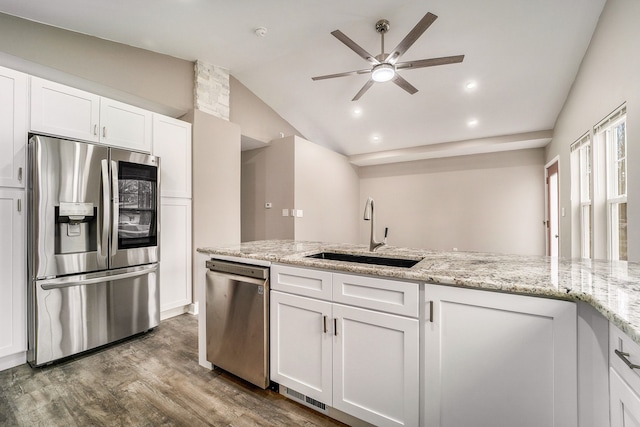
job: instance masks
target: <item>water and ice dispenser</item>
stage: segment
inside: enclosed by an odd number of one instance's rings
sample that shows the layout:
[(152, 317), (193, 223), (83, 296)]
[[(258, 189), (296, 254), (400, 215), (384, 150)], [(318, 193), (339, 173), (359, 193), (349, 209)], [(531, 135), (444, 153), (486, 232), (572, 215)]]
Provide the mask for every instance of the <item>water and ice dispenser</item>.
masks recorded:
[(75, 202), (61, 202), (55, 209), (55, 253), (59, 254), (88, 252), (97, 250), (97, 239), (98, 221), (97, 208), (93, 203)]

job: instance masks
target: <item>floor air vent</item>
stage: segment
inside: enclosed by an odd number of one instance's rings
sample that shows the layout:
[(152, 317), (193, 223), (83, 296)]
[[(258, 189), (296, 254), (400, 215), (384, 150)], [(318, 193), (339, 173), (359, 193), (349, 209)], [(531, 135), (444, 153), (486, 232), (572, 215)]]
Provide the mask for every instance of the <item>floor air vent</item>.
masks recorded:
[(295, 390), (286, 387), (286, 391), (283, 393), (288, 397), (294, 399), (300, 403), (326, 414), (328, 413), (327, 405), (323, 403), (305, 395)]

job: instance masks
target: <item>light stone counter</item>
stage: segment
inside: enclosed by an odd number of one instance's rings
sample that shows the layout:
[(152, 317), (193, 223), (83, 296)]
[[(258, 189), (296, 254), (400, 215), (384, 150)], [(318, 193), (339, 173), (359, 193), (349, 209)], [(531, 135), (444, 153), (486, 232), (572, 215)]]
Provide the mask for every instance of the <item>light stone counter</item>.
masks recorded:
[[(365, 245), (333, 244), (284, 240), (265, 240), (211, 248), (198, 248), (199, 252), (213, 256), (229, 257), (238, 261), (262, 261), (351, 272), (359, 274), (465, 287), (588, 302), (640, 345), (640, 263), (561, 259), (548, 257), (495, 254), (467, 252), (450, 252), (400, 248), (384, 246), (372, 254)], [(425, 258), (412, 268), (401, 268), (308, 258), (305, 256), (325, 251), (390, 257)]]

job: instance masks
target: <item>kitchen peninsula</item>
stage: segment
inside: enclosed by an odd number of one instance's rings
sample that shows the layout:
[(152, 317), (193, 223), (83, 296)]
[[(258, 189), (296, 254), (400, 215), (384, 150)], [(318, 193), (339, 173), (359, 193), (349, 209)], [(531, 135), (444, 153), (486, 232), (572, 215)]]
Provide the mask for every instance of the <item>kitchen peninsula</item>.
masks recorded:
[[(544, 257), (462, 252), (446, 252), (384, 246), (372, 254), (365, 245), (336, 244), (282, 240), (249, 242), (231, 246), (197, 249), (201, 253), (220, 259), (271, 266), (271, 376), (288, 379), (281, 373), (282, 353), (274, 361), (274, 351), (283, 351), (279, 327), (280, 300), (288, 307), (317, 302), (307, 294), (295, 295), (296, 289), (278, 283), (281, 272), (290, 277), (324, 274), (333, 282), (333, 296), (321, 302), (330, 308), (328, 319), (340, 318), (345, 325), (349, 317), (335, 314), (341, 310), (368, 311), (357, 307), (373, 308), (352, 303), (354, 294), (365, 295), (370, 285), (372, 292), (383, 291), (385, 281), (394, 291), (404, 284), (415, 284), (415, 311), (403, 313), (384, 308), (388, 317), (419, 325), (415, 332), (416, 356), (420, 360), (413, 375), (419, 378), (420, 403), (416, 402), (414, 414), (402, 419), (408, 412), (386, 408), (408, 426), (420, 417), (420, 425), (462, 425), (445, 423), (445, 418), (461, 414), (458, 422), (465, 423), (465, 416), (495, 420), (498, 405), (507, 412), (499, 414), (502, 421), (511, 416), (520, 425), (596, 425), (587, 420), (595, 411), (608, 418), (608, 402), (603, 402), (602, 393), (608, 393), (607, 380), (611, 377), (611, 426), (616, 426), (616, 399), (627, 399), (618, 395), (619, 387), (612, 382), (620, 375), (634, 388), (637, 375), (623, 364), (622, 354), (631, 352), (630, 360), (639, 355), (633, 352), (640, 343), (640, 266), (635, 263), (561, 259)], [(410, 269), (330, 260), (307, 257), (322, 252), (353, 254), (421, 260)], [(336, 392), (352, 393), (352, 401), (360, 390), (346, 388), (348, 361), (338, 359), (334, 343), (333, 368), (333, 394), (324, 394), (324, 403), (339, 408), (348, 398)], [(588, 318), (598, 317), (593, 325), (601, 336), (586, 345), (580, 341), (596, 333), (585, 333), (584, 310), (590, 310)], [(390, 415), (385, 422), (348, 408), (347, 413), (379, 425), (400, 425)], [(519, 394), (523, 384), (541, 385), (545, 380), (547, 385), (540, 387), (551, 396)], [(359, 344), (365, 346), (376, 337), (362, 329)], [(413, 304), (410, 289), (398, 299), (398, 304)], [(511, 355), (519, 358), (515, 372), (507, 371)], [(342, 337), (339, 355), (344, 356), (348, 335)], [(334, 339), (345, 332), (339, 322), (335, 324)], [(350, 301), (342, 290), (349, 282), (353, 292)], [(496, 399), (513, 398), (511, 403), (491, 405)], [(586, 358), (582, 347), (599, 348)], [(475, 399), (492, 406), (471, 408)], [(413, 336), (410, 328), (403, 331), (404, 340)], [(511, 378), (518, 383), (499, 388)], [(587, 383), (603, 390), (583, 389)], [(405, 358), (402, 363), (409, 367), (412, 362)], [(386, 298), (381, 293), (370, 300)], [(389, 385), (384, 381), (378, 387), (385, 388)], [(302, 387), (287, 386), (299, 392)], [(364, 322), (353, 318), (353, 325)], [(404, 352), (415, 351), (405, 345)], [(607, 320), (612, 327), (607, 332)], [(377, 331), (385, 333), (384, 326)]]

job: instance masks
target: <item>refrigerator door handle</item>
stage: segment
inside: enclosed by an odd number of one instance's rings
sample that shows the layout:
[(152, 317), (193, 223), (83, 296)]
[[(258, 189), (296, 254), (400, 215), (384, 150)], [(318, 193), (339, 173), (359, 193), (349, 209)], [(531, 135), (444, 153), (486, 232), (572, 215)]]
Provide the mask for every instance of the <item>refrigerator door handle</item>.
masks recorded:
[(118, 240), (119, 212), (119, 208), (118, 167), (117, 162), (111, 159), (112, 194), (113, 198), (112, 203), (113, 212), (112, 225), (112, 237), (110, 249), (110, 256), (112, 257), (117, 253)]
[[(111, 221), (110, 214), (111, 216), (110, 194), (108, 163), (106, 159), (102, 159), (101, 162), (102, 186), (102, 217), (103, 215), (102, 224), (101, 237), (99, 243), (98, 251), (100, 260), (106, 260), (107, 255), (108, 241), (109, 236), (108, 232)], [(104, 267), (106, 267), (106, 261), (104, 263)]]
[(157, 264), (150, 267), (146, 267), (123, 273), (111, 275), (100, 275), (99, 277), (95, 277), (83, 279), (77, 279), (77, 276), (59, 278), (37, 281), (37, 282), (43, 290), (48, 290), (72, 287), (103, 283), (107, 281), (115, 281), (145, 275), (157, 270)]

